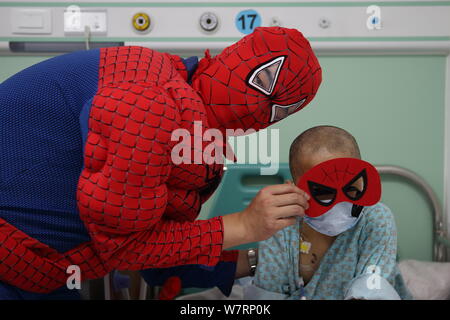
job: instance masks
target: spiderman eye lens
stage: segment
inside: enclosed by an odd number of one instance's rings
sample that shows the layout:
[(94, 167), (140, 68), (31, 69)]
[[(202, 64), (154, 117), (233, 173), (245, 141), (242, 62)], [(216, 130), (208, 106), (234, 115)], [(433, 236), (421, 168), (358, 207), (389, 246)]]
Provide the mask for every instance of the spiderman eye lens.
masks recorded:
[(286, 106), (275, 104), (272, 107), (271, 120), (269, 121), (274, 122), (279, 121), (284, 118), (288, 116), (298, 110), (303, 104), (306, 100), (308, 98), (305, 98), (300, 101), (296, 103), (289, 105)]
[(364, 194), (366, 189), (367, 181), (367, 177), (366, 170), (364, 169), (358, 174), (348, 183), (344, 186), (342, 190), (347, 197), (352, 200), (359, 200)]
[(324, 206), (328, 206), (332, 204), (334, 201), (336, 197), (336, 189), (323, 185), (310, 181), (308, 181), (309, 190), (312, 197), (315, 200), (320, 204)]
[(274, 78), (281, 62), (277, 62), (277, 63), (263, 69), (257, 73), (253, 81), (254, 84), (265, 90), (269, 92), (273, 90), (272, 89), (274, 82)]
[(270, 95), (273, 91), (278, 78), (278, 76), (285, 58), (286, 57), (282, 56), (274, 59), (258, 67), (252, 72), (248, 81), (249, 85), (267, 95)]

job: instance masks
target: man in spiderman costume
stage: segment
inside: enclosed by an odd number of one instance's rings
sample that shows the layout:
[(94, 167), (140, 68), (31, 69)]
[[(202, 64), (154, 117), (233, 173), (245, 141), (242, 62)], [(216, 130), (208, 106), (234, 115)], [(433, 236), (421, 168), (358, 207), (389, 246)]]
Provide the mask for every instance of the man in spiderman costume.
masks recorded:
[[(294, 216), (302, 215), (307, 207), (307, 195), (295, 186), (287, 185), (270, 186), (262, 190), (245, 211), (205, 220), (195, 220), (201, 207), (220, 183), (224, 167), (220, 161), (176, 164), (171, 160), (171, 150), (179, 142), (172, 138), (173, 130), (181, 128), (191, 131), (193, 140), (200, 139), (193, 130), (194, 122), (200, 121), (204, 129), (215, 128), (224, 132), (228, 129), (262, 129), (305, 107), (315, 96), (321, 81), (320, 66), (307, 40), (297, 30), (275, 27), (260, 27), (212, 59), (208, 54), (198, 62), (196, 58), (187, 59), (141, 47), (116, 47), (77, 52), (52, 58), (19, 72), (0, 85), (0, 262), (0, 299), (42, 298), (42, 294), (53, 293), (47, 297), (67, 297), (66, 281), (68, 265), (80, 266), (82, 279), (100, 278), (112, 270), (143, 270), (144, 277), (151, 284), (159, 284), (173, 274), (180, 275), (184, 286), (219, 286), (224, 292), (228, 291), (239, 268), (240, 254), (234, 250), (223, 250), (237, 245), (266, 239), (279, 230), (296, 222)], [(226, 141), (214, 141), (217, 148), (226, 149)], [(202, 151), (192, 148), (192, 160)]]

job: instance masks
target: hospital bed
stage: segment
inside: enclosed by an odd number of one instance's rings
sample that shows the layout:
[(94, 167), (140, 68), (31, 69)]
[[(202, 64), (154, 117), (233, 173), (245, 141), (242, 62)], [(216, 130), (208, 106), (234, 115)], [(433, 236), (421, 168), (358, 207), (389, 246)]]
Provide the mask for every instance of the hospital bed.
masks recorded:
[[(424, 194), (431, 207), (433, 226), (432, 230), (425, 230), (424, 233), (432, 233), (432, 261), (422, 261), (411, 259), (399, 260), (399, 267), (407, 285), (415, 299), (450, 299), (450, 262), (448, 262), (450, 245), (444, 225), (442, 207), (434, 191), (426, 181), (415, 173), (407, 169), (396, 166), (383, 166), (376, 166), (382, 178), (389, 176), (395, 176), (416, 187)], [(211, 206), (208, 215), (203, 218), (209, 218), (219, 215), (240, 211), (246, 207), (260, 189), (267, 185), (281, 183), (292, 178), (287, 163), (280, 163), (278, 174), (270, 176), (260, 175), (261, 166), (248, 164), (237, 164), (229, 165)], [(186, 295), (180, 299), (220, 299), (224, 298), (216, 288), (205, 291), (185, 290)], [(232, 299), (239, 299), (242, 292), (241, 287), (236, 287), (231, 296)], [(257, 242), (237, 247), (240, 249), (252, 247), (257, 247)]]

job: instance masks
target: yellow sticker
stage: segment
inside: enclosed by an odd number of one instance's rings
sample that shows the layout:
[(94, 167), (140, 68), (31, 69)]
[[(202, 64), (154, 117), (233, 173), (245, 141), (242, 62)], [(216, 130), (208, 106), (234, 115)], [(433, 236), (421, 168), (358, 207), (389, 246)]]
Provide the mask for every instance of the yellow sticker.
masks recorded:
[(310, 242), (302, 241), (300, 244), (300, 252), (303, 253), (308, 254), (310, 250), (311, 246), (311, 243)]

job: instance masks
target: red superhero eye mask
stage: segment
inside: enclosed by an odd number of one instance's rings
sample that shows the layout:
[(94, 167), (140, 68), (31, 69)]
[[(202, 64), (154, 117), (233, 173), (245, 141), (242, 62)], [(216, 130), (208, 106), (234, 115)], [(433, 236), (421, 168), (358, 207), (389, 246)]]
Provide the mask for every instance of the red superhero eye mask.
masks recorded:
[(362, 206), (370, 206), (375, 204), (381, 199), (381, 182), (380, 177), (375, 167), (366, 161), (352, 158), (338, 158), (323, 162), (307, 171), (298, 181), (297, 186), (309, 194), (311, 198), (309, 205), (309, 209), (305, 212), (308, 217), (316, 217), (320, 216), (331, 209), (335, 205), (341, 202), (349, 202), (362, 208)]

